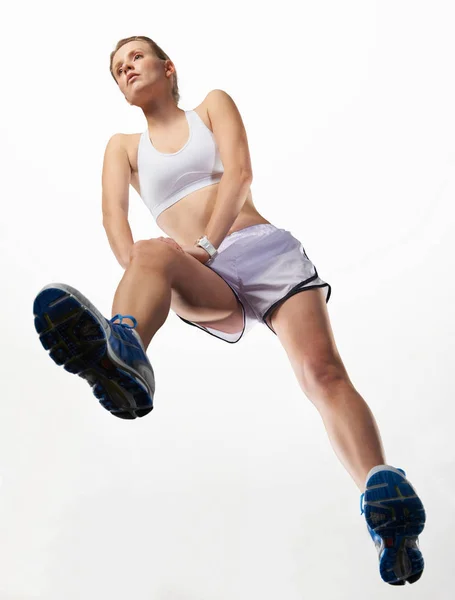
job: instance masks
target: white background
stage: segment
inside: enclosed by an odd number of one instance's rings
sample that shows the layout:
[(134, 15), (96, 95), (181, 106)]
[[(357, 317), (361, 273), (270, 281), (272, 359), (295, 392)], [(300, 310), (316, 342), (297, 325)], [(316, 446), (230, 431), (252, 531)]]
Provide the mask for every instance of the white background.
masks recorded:
[[(382, 599), (398, 593), (440, 600), (452, 598), (455, 475), (453, 374), (454, 344), (454, 218), (455, 166), (454, 7), (450, 1), (238, 2), (141, 2), (23, 3), (5, 11), (0, 25), (2, 212), (1, 224), (2, 402), (0, 433), (0, 600), (96, 600), (219, 600)], [(279, 341), (266, 326), (257, 325), (239, 344), (229, 344), (190, 326), (171, 313), (147, 351), (156, 375), (155, 409), (147, 417), (128, 422), (113, 417), (99, 405), (86, 382), (56, 366), (43, 349), (34, 328), (32, 304), (37, 293), (47, 283), (62, 282), (78, 288), (109, 319), (113, 295), (124, 272), (111, 252), (101, 221), (101, 171), (105, 146), (111, 134), (143, 132), (147, 125), (141, 109), (129, 106), (109, 73), (109, 55), (119, 39), (134, 35), (151, 36), (169, 55), (177, 67), (183, 110), (195, 108), (212, 88), (225, 89), (237, 104), (247, 130), (254, 176), (252, 191), (257, 210), (267, 219), (300, 239), (322, 278), (333, 286), (328, 306), (338, 348), (354, 384), (378, 420), (389, 464), (405, 469), (424, 502), (429, 519), (420, 540), (427, 566), (420, 582), (397, 590), (380, 579), (376, 552), (359, 509), (359, 490), (332, 450), (319, 414), (302, 392)], [(131, 187), (130, 221), (135, 241), (164, 235)]]

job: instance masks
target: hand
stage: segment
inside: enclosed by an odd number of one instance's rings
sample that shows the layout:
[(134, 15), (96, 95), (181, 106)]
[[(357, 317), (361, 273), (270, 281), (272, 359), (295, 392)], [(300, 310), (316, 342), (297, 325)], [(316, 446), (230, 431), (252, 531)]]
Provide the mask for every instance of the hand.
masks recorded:
[(180, 251), (182, 252), (186, 252), (185, 251), (176, 241), (171, 238), (161, 237), (161, 236), (157, 238), (158, 240), (168, 244)]
[(210, 259), (210, 255), (202, 248), (198, 246), (180, 246), (176, 241), (171, 238), (160, 237), (156, 238), (163, 242), (167, 243), (175, 248), (192, 256), (204, 265)]
[(197, 246), (182, 246), (183, 250), (198, 260), (203, 264), (207, 263), (210, 259), (211, 258), (209, 254), (201, 247)]

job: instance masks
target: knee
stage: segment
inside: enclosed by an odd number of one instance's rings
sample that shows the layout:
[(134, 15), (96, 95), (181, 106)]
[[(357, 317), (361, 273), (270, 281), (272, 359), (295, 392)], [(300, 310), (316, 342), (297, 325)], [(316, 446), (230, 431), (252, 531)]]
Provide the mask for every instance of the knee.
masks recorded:
[(157, 239), (153, 238), (148, 240), (140, 240), (135, 242), (131, 250), (130, 257), (131, 263), (138, 264), (146, 268), (151, 268), (155, 269), (166, 270), (177, 260), (181, 257), (181, 253), (175, 248), (166, 243), (160, 241)]
[(307, 363), (302, 369), (300, 383), (305, 392), (310, 396), (332, 389), (337, 386), (350, 382), (347, 372), (341, 360), (325, 360), (323, 359)]

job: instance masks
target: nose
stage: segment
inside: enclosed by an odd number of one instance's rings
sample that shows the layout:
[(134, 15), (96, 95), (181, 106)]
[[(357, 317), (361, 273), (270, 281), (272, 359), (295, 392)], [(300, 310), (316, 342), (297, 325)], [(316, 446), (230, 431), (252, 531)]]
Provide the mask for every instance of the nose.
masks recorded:
[(123, 69), (123, 73), (121, 74), (124, 74), (125, 80), (127, 80), (128, 75), (131, 69), (132, 71), (133, 67), (133, 66), (131, 62), (125, 62)]

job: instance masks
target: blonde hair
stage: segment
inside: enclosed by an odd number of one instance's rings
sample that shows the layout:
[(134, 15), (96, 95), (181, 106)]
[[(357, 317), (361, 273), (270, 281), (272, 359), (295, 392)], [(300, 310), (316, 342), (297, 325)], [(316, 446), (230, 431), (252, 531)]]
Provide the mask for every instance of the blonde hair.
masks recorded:
[[(128, 42), (137, 40), (146, 42), (151, 48), (155, 55), (161, 60), (171, 60), (169, 56), (151, 39), (145, 36), (133, 36), (119, 40), (114, 50), (110, 55), (110, 71), (112, 76), (118, 85), (118, 83), (112, 69), (113, 58), (118, 49)], [(178, 80), (177, 73), (174, 71), (173, 76), (172, 95), (176, 105), (178, 105), (180, 99), (180, 95), (178, 87)]]

